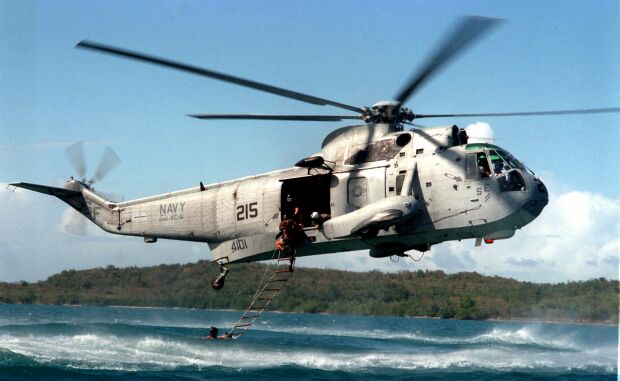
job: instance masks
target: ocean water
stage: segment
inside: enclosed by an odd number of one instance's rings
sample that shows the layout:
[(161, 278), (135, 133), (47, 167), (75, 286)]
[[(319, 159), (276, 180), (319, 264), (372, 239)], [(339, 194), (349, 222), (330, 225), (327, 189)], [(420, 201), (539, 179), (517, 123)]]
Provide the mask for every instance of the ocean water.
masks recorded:
[(207, 379), (252, 380), (294, 379), (305, 380), (377, 379), (404, 380), (576, 380), (587, 379), (616, 380), (618, 369), (618, 327), (586, 325), (483, 321), (463, 321), (414, 318), (396, 318), (280, 313), (264, 313), (254, 328), (237, 340), (203, 340), (212, 324), (223, 330), (231, 327), (240, 315), (240, 311), (219, 311), (151, 308), (42, 306), (34, 305), (0, 305), (0, 380), (31, 379), (59, 380), (96, 379), (102, 380), (169, 379), (192, 380)]

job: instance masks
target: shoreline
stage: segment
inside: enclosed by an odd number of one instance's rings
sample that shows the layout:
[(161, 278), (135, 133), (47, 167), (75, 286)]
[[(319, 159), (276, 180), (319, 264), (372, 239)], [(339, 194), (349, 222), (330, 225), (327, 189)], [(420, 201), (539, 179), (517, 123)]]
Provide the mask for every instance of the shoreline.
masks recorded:
[[(325, 313), (358, 316), (424, 317), (465, 320), (494, 320), (528, 322), (613, 325), (618, 324), (618, 297), (620, 293), (620, 282), (613, 280), (599, 279), (561, 284), (533, 284), (508, 278), (492, 277), (470, 272), (450, 274), (440, 271), (407, 271), (391, 274), (376, 272), (356, 273), (337, 270), (314, 270), (305, 268), (295, 276), (291, 292), (284, 291), (270, 306), (269, 310), (286, 312)], [(232, 286), (220, 291), (213, 291), (204, 281), (214, 270), (213, 265), (204, 261), (193, 264), (172, 266), (166, 265), (141, 268), (98, 268), (87, 270), (68, 270), (50, 277), (43, 282), (0, 283), (0, 302), (9, 303), (85, 306), (120, 306), (130, 308), (179, 308), (242, 311), (246, 309), (265, 270), (265, 266), (254, 264), (240, 267), (229, 275)]]
[[(541, 318), (503, 318), (499, 317), (484, 319), (472, 319), (444, 318), (433, 316), (407, 316), (385, 315), (340, 314), (325, 312), (304, 312), (294, 311), (268, 310), (264, 312), (271, 313), (304, 314), (317, 315), (349, 316), (372, 317), (408, 318), (421, 319), (448, 320), (463, 321), (488, 321), (536, 324), (534, 323), (551, 324), (564, 324), (579, 325), (602, 326), (620, 326), (618, 323), (599, 321), (590, 321), (563, 319), (552, 320)], [(0, 304), (15, 305), (59, 306), (68, 307), (89, 307), (112, 308), (141, 309), (155, 309), (178, 310), (210, 311), (225, 312), (237, 312), (242, 314), (244, 310), (230, 309), (209, 309), (182, 307), (143, 306), (119, 305), (78, 304), (58, 304), (36, 303), (0, 303)]]

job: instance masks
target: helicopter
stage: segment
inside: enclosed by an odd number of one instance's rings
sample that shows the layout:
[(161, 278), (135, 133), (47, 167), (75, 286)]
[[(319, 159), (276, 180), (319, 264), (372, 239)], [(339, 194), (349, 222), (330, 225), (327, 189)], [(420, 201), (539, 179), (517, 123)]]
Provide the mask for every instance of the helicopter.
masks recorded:
[(410, 250), (427, 251), (432, 246), (446, 241), (474, 239), (476, 246), (512, 237), (516, 231), (536, 219), (548, 203), (548, 191), (542, 180), (507, 150), (491, 143), (473, 139), (466, 129), (454, 125), (423, 128), (413, 123), (416, 119), (448, 117), (523, 116), (620, 112), (619, 108), (497, 113), (441, 114), (419, 114), (404, 106), (414, 93), (448, 63), (499, 24), (501, 20), (481, 17), (468, 17), (460, 20), (392, 101), (380, 101), (369, 107), (359, 107), (286, 89), (175, 61), (86, 40), (79, 42), (75, 47), (173, 69), (320, 106), (331, 106), (353, 113), (348, 115), (193, 114), (188, 116), (204, 120), (270, 120), (312, 122), (336, 122), (355, 119), (358, 124), (338, 128), (326, 136), (319, 151), (307, 158), (298, 158), (293, 167), (213, 184), (198, 184), (190, 188), (123, 202), (110, 201), (92, 187), (115, 165), (114, 155), (109, 153), (92, 179), (86, 180), (82, 146), (74, 145), (68, 152), (76, 166), (77, 178), (71, 177), (61, 188), (18, 181), (10, 185), (58, 197), (104, 231), (115, 234), (142, 237), (145, 243), (155, 243), (159, 239), (207, 242), (221, 273), (210, 282), (214, 290), (223, 288), (229, 264), (270, 260), (282, 221), (294, 215), (298, 216), (305, 238), (295, 249), (295, 257), (368, 249), (370, 257), (379, 258), (405, 255)]

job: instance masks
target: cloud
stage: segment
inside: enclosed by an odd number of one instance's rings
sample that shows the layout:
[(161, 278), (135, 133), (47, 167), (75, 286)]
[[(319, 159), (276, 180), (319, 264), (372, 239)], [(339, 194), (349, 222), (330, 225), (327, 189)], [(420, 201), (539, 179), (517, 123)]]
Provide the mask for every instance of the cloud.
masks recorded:
[[(555, 196), (551, 195), (550, 204), (539, 219), (539, 223), (534, 222), (522, 241), (523, 249), (518, 251), (518, 255), (525, 258), (541, 259), (554, 263), (554, 267), (548, 269), (551, 273), (547, 277), (555, 280), (572, 279), (586, 279), (601, 276), (618, 278), (618, 267), (613, 268), (603, 265), (603, 262), (617, 260), (619, 254), (618, 247), (620, 225), (620, 200), (607, 198), (599, 194), (588, 192), (580, 192), (572, 191)], [(553, 276), (554, 272), (561, 276)]]
[(477, 123), (470, 124), (465, 128), (469, 138), (468, 143), (495, 143), (494, 133), (489, 123), (483, 122), (475, 122)]
[(619, 250), (618, 237), (620, 218), (620, 200), (607, 198), (597, 193), (573, 191), (556, 195), (551, 193), (549, 204), (540, 217), (517, 233), (513, 239), (498, 241), (493, 245), (469, 250), (477, 260), (477, 271), (506, 276), (511, 276), (522, 280), (559, 282), (569, 280), (584, 280), (597, 277), (618, 278), (618, 267), (608, 265), (618, 262)]
[(509, 264), (510, 264), (521, 267), (527, 267), (529, 268), (538, 266), (544, 263), (545, 262), (541, 260), (531, 259), (518, 259), (510, 258), (505, 261)]

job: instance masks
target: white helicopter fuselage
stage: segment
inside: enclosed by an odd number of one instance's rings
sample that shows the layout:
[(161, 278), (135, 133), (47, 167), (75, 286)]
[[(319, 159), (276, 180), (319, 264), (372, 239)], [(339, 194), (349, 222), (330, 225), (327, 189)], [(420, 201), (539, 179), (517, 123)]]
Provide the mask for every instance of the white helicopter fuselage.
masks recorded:
[[(395, 131), (388, 123), (347, 127), (335, 131), (326, 138), (319, 156), (328, 164), (321, 167), (305, 168), (295, 167), (210, 185), (201, 185), (183, 190), (120, 203), (105, 200), (78, 181), (70, 181), (66, 188), (81, 193), (63, 199), (101, 228), (111, 233), (144, 237), (145, 243), (165, 239), (206, 242), (212, 251), (214, 260), (221, 264), (271, 259), (275, 248), (274, 244), (282, 217), (299, 207), (308, 240), (297, 248), (296, 255), (301, 256), (369, 249), (372, 257), (396, 256), (410, 249), (425, 251), (435, 243), (473, 238), (489, 240), (508, 238), (538, 215), (547, 203), (547, 192), (542, 182), (503, 149), (489, 144), (457, 144), (454, 127), (440, 127), (408, 131)], [(310, 219), (311, 212), (319, 213), (323, 219), (315, 225)], [(480, 166), (484, 158), (487, 163), (487, 172)]]

